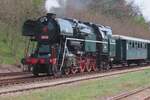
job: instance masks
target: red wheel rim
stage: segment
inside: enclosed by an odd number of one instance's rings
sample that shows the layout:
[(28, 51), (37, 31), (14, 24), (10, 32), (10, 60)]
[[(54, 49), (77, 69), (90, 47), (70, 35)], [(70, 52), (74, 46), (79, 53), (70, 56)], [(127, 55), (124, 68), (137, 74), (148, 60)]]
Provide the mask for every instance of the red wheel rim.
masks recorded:
[(75, 67), (72, 67), (71, 72), (72, 74), (76, 74), (78, 71), (79, 70)]
[(92, 68), (92, 66), (88, 61), (87, 63), (89, 64), (86, 64), (86, 68), (87, 72), (91, 72)]
[(91, 72), (92, 68), (93, 67), (89, 66), (86, 68), (87, 72)]
[(82, 62), (80, 65), (80, 72), (83, 73), (84, 72), (86, 68), (84, 63)]
[(96, 63), (94, 62), (93, 61), (92, 66), (93, 71), (97, 71)]
[(65, 71), (64, 69), (65, 75), (69, 75), (70, 73), (70, 68), (66, 68)]

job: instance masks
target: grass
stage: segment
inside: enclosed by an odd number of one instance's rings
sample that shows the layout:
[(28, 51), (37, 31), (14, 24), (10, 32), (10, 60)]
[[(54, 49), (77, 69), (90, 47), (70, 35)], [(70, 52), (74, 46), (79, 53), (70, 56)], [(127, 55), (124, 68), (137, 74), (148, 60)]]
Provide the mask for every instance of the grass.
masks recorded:
[[(13, 64), (17, 63), (16, 61), (20, 62), (18, 61), (23, 57), (24, 49), (24, 41), (22, 40), (21, 33), (17, 32), (19, 31), (14, 31), (15, 29), (15, 27), (11, 27), (6, 24), (2, 22), (0, 22), (0, 64)], [(14, 55), (13, 51), (17, 52)], [(13, 39), (11, 42), (12, 37)], [(13, 45), (12, 43), (13, 40)]]
[(106, 78), (95, 80), (90, 81), (86, 82), (76, 83), (76, 84), (60, 86), (52, 88), (35, 91), (31, 91), (27, 93), (18, 95), (16, 96), (12, 96), (0, 97), (0, 100), (95, 100), (95, 99), (107, 96), (111, 96), (122, 92), (123, 91), (131, 90), (140, 87), (150, 85), (150, 79), (149, 81), (150, 73), (150, 69), (148, 70), (146, 70), (139, 72), (130, 73), (118, 76)]

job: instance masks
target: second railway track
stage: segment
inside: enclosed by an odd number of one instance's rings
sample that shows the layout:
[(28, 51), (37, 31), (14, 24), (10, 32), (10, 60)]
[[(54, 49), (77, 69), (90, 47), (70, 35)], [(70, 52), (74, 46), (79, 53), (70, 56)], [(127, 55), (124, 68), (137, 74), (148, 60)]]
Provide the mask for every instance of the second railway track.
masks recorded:
[(144, 87), (143, 89), (143, 87), (132, 91), (121, 94), (113, 97), (108, 100), (134, 100), (132, 99), (137, 100), (150, 100), (150, 93), (149, 95), (150, 90), (150, 86), (146, 87)]

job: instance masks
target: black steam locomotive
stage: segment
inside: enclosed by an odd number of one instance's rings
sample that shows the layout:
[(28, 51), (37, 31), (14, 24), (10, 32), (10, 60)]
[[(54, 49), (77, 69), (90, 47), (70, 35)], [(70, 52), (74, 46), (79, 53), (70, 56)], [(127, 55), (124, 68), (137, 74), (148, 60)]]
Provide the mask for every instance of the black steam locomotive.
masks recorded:
[[(131, 38), (120, 36), (112, 36), (112, 32), (111, 28), (112, 27), (95, 24), (89, 22), (85, 22), (79, 21), (75, 19), (61, 18), (56, 18), (56, 14), (49, 13), (45, 16), (41, 17), (38, 19), (34, 21), (32, 20), (28, 20), (24, 23), (23, 28), (23, 36), (25, 36), (30, 37), (30, 41), (36, 43), (36, 45), (33, 49), (32, 52), (23, 59), (22, 62), (25, 65), (31, 66), (32, 68), (33, 74), (37, 76), (40, 73), (46, 73), (49, 75), (56, 75), (60, 73), (63, 74), (67, 74), (67, 75), (71, 73), (74, 74), (78, 72), (83, 72), (87, 71), (88, 72), (95, 71), (103, 69), (107, 70), (111, 68), (113, 64), (129, 64), (139, 62), (147, 62), (150, 55), (149, 50), (148, 52), (149, 44), (150, 43), (148, 40), (144, 40), (135, 38)], [(136, 42), (138, 47), (138, 45), (140, 45), (138, 50), (140, 50), (141, 50), (142, 54), (144, 52), (143, 56), (137, 56), (140, 58), (134, 59), (136, 58), (132, 57), (132, 53), (128, 53), (130, 48), (134, 53), (136, 51), (133, 51), (138, 49), (135, 45)], [(132, 48), (132, 47), (134, 43), (134, 47)], [(134, 49), (133, 48), (135, 47), (137, 48)], [(136, 53), (134, 56), (136, 57)]]

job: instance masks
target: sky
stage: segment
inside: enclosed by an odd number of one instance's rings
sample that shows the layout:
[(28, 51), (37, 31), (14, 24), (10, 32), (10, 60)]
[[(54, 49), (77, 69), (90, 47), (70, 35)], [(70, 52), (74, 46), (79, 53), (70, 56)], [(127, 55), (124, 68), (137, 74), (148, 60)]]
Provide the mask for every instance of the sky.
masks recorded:
[(150, 0), (127, 0), (125, 1), (129, 2), (133, 1), (135, 3), (133, 4), (137, 6), (141, 9), (140, 10), (142, 13), (146, 21), (150, 21)]

